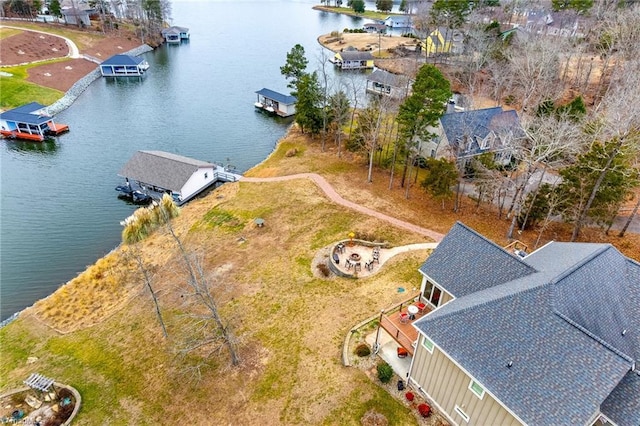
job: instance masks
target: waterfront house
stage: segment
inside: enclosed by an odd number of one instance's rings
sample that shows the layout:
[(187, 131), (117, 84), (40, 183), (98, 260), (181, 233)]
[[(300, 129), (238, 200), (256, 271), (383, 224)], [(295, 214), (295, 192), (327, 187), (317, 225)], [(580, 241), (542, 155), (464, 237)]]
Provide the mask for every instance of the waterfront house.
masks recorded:
[(237, 180), (231, 173), (225, 173), (223, 169), (211, 163), (179, 155), (161, 151), (138, 151), (133, 156), (123, 167), (118, 174), (129, 182), (133, 181), (143, 190), (158, 194), (167, 193), (171, 194), (178, 204), (182, 204), (217, 182)]
[(298, 100), (293, 96), (285, 95), (266, 88), (264, 88), (255, 92), (257, 95), (257, 102), (253, 105), (260, 110), (283, 117), (288, 117), (294, 115), (296, 111), (295, 105)]
[(367, 51), (363, 52), (356, 50), (345, 50), (344, 51), (336, 52), (332, 60), (333, 64), (343, 70), (362, 69), (373, 69), (374, 65), (374, 59), (371, 53)]
[(462, 32), (454, 29), (444, 28), (437, 28), (429, 34), (425, 40), (425, 53), (428, 58), (437, 55), (461, 53), (463, 48), (463, 41), (464, 37)]
[(483, 109), (454, 112), (449, 112), (440, 117), (438, 127), (433, 129), (434, 138), (421, 144), (421, 154), (427, 157), (446, 158), (464, 165), (472, 158), (488, 152), (493, 153), (495, 163), (505, 165), (512, 161), (513, 149), (516, 140), (525, 137), (524, 132), (520, 125), (518, 116), (515, 110), (503, 110), (501, 106)]
[(189, 40), (190, 36), (189, 29), (184, 27), (173, 26), (168, 28), (162, 29), (161, 33), (166, 42), (172, 44), (177, 44), (184, 40)]
[(369, 93), (377, 94), (397, 99), (405, 98), (410, 91), (412, 83), (409, 78), (403, 75), (391, 73), (381, 69), (377, 69), (367, 76), (366, 83), (366, 91)]
[(150, 66), (144, 58), (129, 55), (119, 54), (111, 57), (100, 64), (100, 69), (102, 76), (109, 77), (119, 77), (142, 76)]
[(387, 27), (394, 28), (412, 28), (411, 17), (406, 15), (393, 15), (387, 17), (384, 22)]
[(69, 130), (68, 126), (64, 124), (55, 123), (52, 117), (45, 113), (46, 106), (36, 102), (32, 102), (11, 110), (0, 113), (0, 133), (3, 137), (35, 141), (43, 141), (49, 136), (56, 136)]
[(462, 224), (457, 222), (421, 267), (422, 281), (419, 298), (433, 310), (413, 323), (418, 333), (408, 379), (410, 385), (430, 399), (452, 424), (465, 425), (602, 425), (637, 426), (640, 421), (640, 263), (626, 257), (610, 244), (552, 242), (529, 254), (509, 252)]
[(77, 25), (83, 27), (91, 26), (90, 15), (96, 13), (96, 10), (90, 5), (88, 0), (64, 0), (60, 2), (60, 11), (66, 24)]

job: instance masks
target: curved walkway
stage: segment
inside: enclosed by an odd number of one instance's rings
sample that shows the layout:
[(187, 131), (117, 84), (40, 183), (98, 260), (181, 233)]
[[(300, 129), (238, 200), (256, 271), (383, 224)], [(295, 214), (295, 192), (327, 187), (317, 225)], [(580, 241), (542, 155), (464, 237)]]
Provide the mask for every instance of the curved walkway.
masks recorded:
[(336, 203), (362, 213), (388, 222), (396, 226), (430, 238), (437, 242), (441, 241), (444, 235), (436, 232), (376, 211), (345, 199), (337, 193), (325, 178), (320, 175), (313, 173), (303, 173), (293, 175), (263, 178), (249, 177), (241, 177), (240, 182), (277, 182), (304, 178), (312, 180), (330, 199)]
[(81, 57), (79, 50), (77, 46), (73, 41), (66, 37), (60, 35), (47, 32), (43, 31), (29, 29), (21, 27), (13, 26), (0, 25), (0, 27), (10, 28), (25, 31), (29, 31), (44, 34), (51, 36), (58, 37), (64, 39), (69, 49), (69, 52), (67, 56), (73, 59), (76, 59)]

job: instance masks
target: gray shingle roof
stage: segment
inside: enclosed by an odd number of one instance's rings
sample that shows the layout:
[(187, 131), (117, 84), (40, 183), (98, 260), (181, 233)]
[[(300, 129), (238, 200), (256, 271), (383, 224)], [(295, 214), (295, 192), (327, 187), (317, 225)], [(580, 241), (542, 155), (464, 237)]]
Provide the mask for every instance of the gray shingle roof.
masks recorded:
[[(523, 259), (532, 271), (502, 283), (463, 295), (444, 305), (417, 321), (415, 325), (521, 419), (528, 424), (585, 424), (599, 409), (608, 417), (622, 425), (637, 425), (640, 418), (640, 378), (629, 370), (638, 360), (640, 321), (640, 264), (625, 257), (614, 248), (605, 244), (551, 243)], [(467, 228), (457, 224), (452, 230), (455, 236), (442, 239), (448, 244), (437, 248), (431, 256), (449, 259), (450, 282), (455, 281), (460, 273), (465, 278), (471, 273), (484, 277), (486, 269), (501, 271), (518, 265), (496, 256), (494, 244), (483, 238), (476, 238)], [(496, 262), (493, 267), (482, 261), (470, 265), (467, 259), (477, 257), (479, 252)], [(422, 267), (429, 276), (432, 272), (428, 260)], [(440, 263), (435, 262), (437, 275), (444, 272)], [(623, 337), (620, 327), (628, 327)]]
[(420, 268), (420, 271), (427, 275), (440, 285), (446, 288), (448, 292), (454, 296), (459, 297), (488, 288), (534, 273), (535, 269), (525, 263), (520, 259), (510, 254), (499, 246), (462, 224), (458, 222), (443, 239), (436, 250), (427, 259)]
[(407, 84), (408, 80), (406, 76), (394, 74), (381, 69), (376, 69), (368, 76), (366, 80), (376, 82), (382, 84), (389, 85), (393, 87), (404, 88)]
[(131, 179), (176, 192), (180, 192), (183, 186), (198, 168), (205, 167), (216, 167), (214, 164), (162, 151), (138, 151), (133, 156), (123, 167), (120, 171), (118, 175)]
[(373, 59), (372, 53), (368, 52), (354, 51), (346, 51), (346, 50), (339, 53), (343, 61), (365, 61)]
[[(476, 155), (494, 149), (504, 148), (501, 146), (497, 146), (482, 148), (480, 143), (492, 132), (499, 136), (506, 132), (510, 132), (514, 135), (518, 137), (522, 136), (522, 131), (516, 111), (513, 110), (503, 111), (501, 107), (493, 107), (484, 109), (450, 113), (445, 114), (440, 118), (440, 122), (445, 133), (449, 144), (459, 155)], [(458, 146), (462, 143), (466, 144), (463, 146)], [(470, 142), (470, 146), (466, 145)]]

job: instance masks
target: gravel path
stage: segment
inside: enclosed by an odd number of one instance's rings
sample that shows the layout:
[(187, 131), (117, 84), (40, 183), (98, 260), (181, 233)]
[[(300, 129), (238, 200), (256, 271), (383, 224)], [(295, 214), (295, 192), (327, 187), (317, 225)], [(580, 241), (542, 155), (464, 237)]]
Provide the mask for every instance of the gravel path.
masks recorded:
[(337, 193), (325, 178), (315, 173), (302, 173), (293, 175), (274, 177), (263, 178), (251, 177), (242, 177), (240, 182), (275, 182), (299, 179), (310, 179), (321, 189), (322, 189), (329, 198), (336, 203), (370, 216), (386, 221), (396, 226), (430, 238), (437, 242), (441, 241), (444, 235), (436, 232), (396, 218), (387, 215), (347, 200)]

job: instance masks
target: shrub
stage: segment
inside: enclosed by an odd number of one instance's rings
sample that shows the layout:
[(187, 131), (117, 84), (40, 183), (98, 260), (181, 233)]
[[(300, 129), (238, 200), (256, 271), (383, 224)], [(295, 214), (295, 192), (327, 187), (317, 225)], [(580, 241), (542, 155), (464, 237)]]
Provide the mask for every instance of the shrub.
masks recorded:
[(418, 406), (418, 410), (422, 417), (427, 417), (431, 414), (431, 410), (430, 406), (425, 403), (423, 403)]
[(413, 401), (415, 397), (413, 393), (409, 391), (410, 392), (406, 392), (405, 396), (407, 400), (411, 402)]
[(355, 352), (359, 357), (363, 357), (367, 356), (371, 354), (371, 351), (369, 347), (366, 343), (361, 343), (356, 347)]
[(383, 383), (388, 383), (391, 379), (393, 375), (393, 371), (391, 367), (388, 363), (384, 362), (383, 362), (379, 364), (378, 363), (377, 370), (379, 380)]
[(328, 277), (330, 275), (330, 271), (328, 267), (325, 263), (321, 263), (317, 265), (317, 269), (321, 272), (324, 277)]
[(297, 155), (298, 153), (297, 149), (295, 148), (293, 148), (289, 150), (285, 153), (286, 158), (287, 157), (293, 157)]

